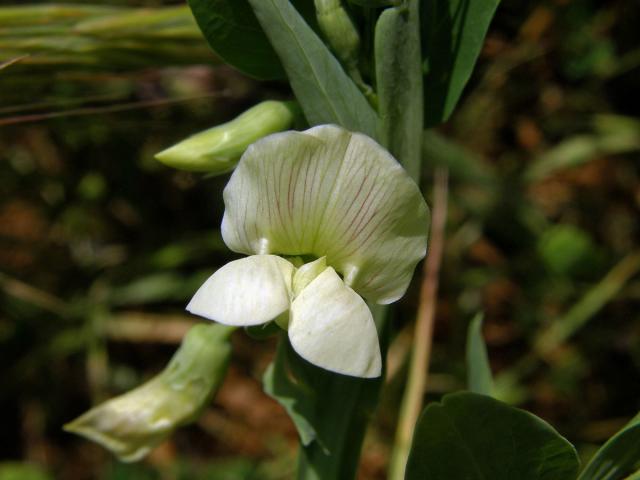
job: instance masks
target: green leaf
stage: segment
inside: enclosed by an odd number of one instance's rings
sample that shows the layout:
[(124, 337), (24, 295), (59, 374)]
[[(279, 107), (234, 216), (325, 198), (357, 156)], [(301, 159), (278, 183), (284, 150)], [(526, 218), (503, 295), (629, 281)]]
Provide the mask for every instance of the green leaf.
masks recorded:
[(265, 392), (280, 403), (285, 409), (294, 423), (298, 432), (303, 445), (309, 445), (312, 441), (317, 440), (321, 442), (313, 425), (313, 418), (315, 404), (318, 400), (311, 389), (307, 388), (305, 378), (313, 374), (310, 365), (299, 359), (291, 347), (285, 334), (282, 334), (278, 345), (276, 356), (263, 375), (263, 385)]
[(379, 110), (381, 121), (381, 141), (405, 167), (412, 178), (417, 179), (420, 173), (423, 126), (423, 89), (420, 47), (419, 0), (411, 0), (407, 6), (391, 8), (384, 11), (376, 24), (375, 39), (376, 79), (378, 88)]
[(527, 412), (507, 405), (489, 397), (467, 392), (446, 395), (440, 403), (432, 403), (424, 410), (417, 424), (406, 472), (405, 480), (450, 480), (454, 479), (477, 480), (575, 480), (579, 465), (578, 457), (573, 446), (544, 421)]
[(472, 321), (469, 326), (467, 336), (467, 347), (466, 356), (468, 383), (468, 387), (470, 391), (481, 394), (491, 396), (493, 388), (493, 379), (486, 348), (482, 334), (482, 330), (483, 314), (478, 314)]
[(448, 119), (459, 99), (464, 87), (469, 79), (483, 44), (485, 35), (500, 0), (421, 0), (421, 16), (423, 37), (422, 50), (425, 72), (424, 84), (425, 90), (425, 124), (432, 127)]
[(278, 401), (286, 410), (292, 419), (299, 433), (302, 446), (298, 478), (320, 480), (324, 479), (341, 480), (353, 479), (356, 471), (361, 443), (365, 428), (375, 406), (382, 379), (364, 379), (335, 374), (314, 366), (297, 355), (283, 332), (279, 343), (276, 358), (267, 370), (263, 378), (264, 391)]
[(640, 480), (640, 469), (624, 479), (625, 480)]
[(574, 135), (562, 141), (554, 147), (547, 150), (527, 167), (523, 177), (528, 181), (540, 181), (564, 169), (574, 168), (604, 156), (615, 155), (640, 150), (640, 121), (630, 117), (606, 114), (608, 115), (597, 115), (592, 119), (593, 125), (593, 132)]
[(134, 279), (126, 285), (115, 287), (110, 293), (109, 300), (114, 305), (123, 306), (137, 304), (149, 304), (170, 301), (182, 301), (190, 298), (194, 290), (198, 288), (199, 284), (204, 280), (200, 274), (189, 277), (171, 272), (163, 272), (161, 273), (154, 273)]
[(310, 125), (333, 123), (353, 131), (361, 132), (375, 139), (377, 131), (377, 115), (358, 88), (345, 72), (338, 61), (303, 18), (287, 0), (249, 0), (259, 21), (280, 58), (295, 94)]
[[(590, 461), (580, 476), (578, 480), (620, 480), (625, 479), (634, 472), (640, 468), (640, 414), (638, 414), (624, 427), (603, 445)], [(640, 478), (640, 477), (633, 476), (629, 478)]]
[(247, 0), (187, 0), (198, 24), (211, 48), (227, 63), (248, 75), (261, 79), (271, 79), (284, 78), (285, 74), (276, 53), (270, 44), (255, 16)]
[(49, 474), (38, 466), (29, 463), (11, 462), (0, 462), (0, 480), (51, 480), (52, 478)]
[(115, 305), (147, 304), (170, 301), (181, 301), (190, 297), (194, 289), (198, 287), (199, 278), (188, 279), (178, 273), (168, 272), (162, 272), (158, 273), (154, 273), (137, 278), (125, 285), (114, 287), (110, 293), (109, 300)]

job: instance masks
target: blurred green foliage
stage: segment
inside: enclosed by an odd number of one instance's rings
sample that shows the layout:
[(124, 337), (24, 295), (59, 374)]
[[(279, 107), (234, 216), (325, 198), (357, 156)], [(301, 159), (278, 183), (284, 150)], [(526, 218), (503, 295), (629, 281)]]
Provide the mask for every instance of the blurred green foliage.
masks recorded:
[(39, 467), (31, 464), (14, 462), (2, 462), (0, 465), (0, 480), (48, 480), (52, 478)]
[[(287, 87), (277, 82), (259, 83), (217, 63), (183, 6), (155, 1), (120, 1), (90, 6), (78, 1), (66, 7), (83, 13), (60, 17), (61, 6), (50, 6), (44, 22), (32, 11), (0, 10), (0, 63), (25, 54), (31, 55), (0, 70), (0, 425), (0, 459), (36, 465), (57, 479), (290, 478), (294, 429), (275, 404), (260, 393), (260, 377), (273, 350), (273, 342), (247, 342), (242, 334), (234, 335), (234, 367), (221, 395), (197, 425), (180, 432), (141, 465), (118, 465), (97, 448), (63, 433), (59, 427), (97, 401), (134, 387), (160, 370), (192, 321), (182, 309), (203, 278), (232, 257), (219, 236), (224, 177), (214, 179), (166, 169), (152, 156), (188, 135), (228, 120), (264, 98), (287, 99)], [(640, 406), (640, 261), (640, 166), (640, 102), (636, 94), (640, 78), (639, 6), (629, 1), (551, 0), (543, 2), (502, 2), (460, 106), (441, 130), (428, 133), (423, 149), (426, 187), (435, 165), (447, 165), (451, 175), (450, 209), (428, 398), (435, 399), (464, 385), (464, 345), (468, 321), (479, 311), (485, 311), (484, 332), (500, 397), (516, 400), (544, 418), (577, 445), (585, 457), (635, 415)], [(406, 338), (418, 300), (415, 287), (394, 311), (395, 341), (390, 350), (389, 382), (365, 447), (362, 470), (364, 478), (382, 478), (392, 435), (408, 346)], [(47, 478), (45, 473), (22, 474), (22, 478)]]

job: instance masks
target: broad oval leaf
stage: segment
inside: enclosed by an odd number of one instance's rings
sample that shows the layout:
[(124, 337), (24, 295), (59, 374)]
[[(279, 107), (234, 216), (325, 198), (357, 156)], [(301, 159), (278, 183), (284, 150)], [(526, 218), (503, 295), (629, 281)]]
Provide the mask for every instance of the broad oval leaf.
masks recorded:
[(279, 59), (258, 22), (247, 0), (187, 0), (199, 26), (211, 48), (226, 62), (247, 75), (261, 79), (273, 79), (284, 78), (285, 74)]
[[(589, 462), (584, 470), (580, 475), (579, 480), (616, 480), (627, 479), (627, 476), (640, 469), (640, 414), (638, 414), (624, 427), (603, 445)], [(639, 478), (634, 476), (629, 478)]]
[(405, 480), (451, 480), (455, 479), (478, 480), (571, 480), (576, 478), (579, 463), (575, 448), (548, 424), (532, 414), (510, 406), (486, 396), (466, 392), (446, 395), (440, 403), (431, 403), (423, 412), (416, 427), (405, 476)]
[(425, 126), (434, 126), (448, 119), (459, 99), (464, 87), (469, 79), (483, 44), (485, 36), (500, 0), (421, 0), (421, 18), (423, 38), (422, 47), (422, 54), (426, 71), (424, 80), (425, 96)]

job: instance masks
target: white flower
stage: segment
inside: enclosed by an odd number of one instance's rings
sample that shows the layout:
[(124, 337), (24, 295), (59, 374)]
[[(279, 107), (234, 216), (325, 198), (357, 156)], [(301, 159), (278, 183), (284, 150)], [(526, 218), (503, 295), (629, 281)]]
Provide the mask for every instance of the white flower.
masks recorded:
[[(274, 320), (288, 330), (289, 340), (298, 354), (315, 365), (342, 374), (363, 377), (377, 377), (381, 371), (380, 349), (373, 317), (363, 298), (381, 304), (393, 303), (405, 293), (417, 262), (425, 255), (429, 211), (417, 186), (389, 153), (367, 136), (349, 132), (337, 126), (326, 125), (312, 128), (304, 132), (286, 132), (268, 136), (250, 146), (241, 159), (224, 192), (225, 212), (222, 224), (223, 239), (231, 249), (251, 256), (228, 263), (212, 275), (198, 291), (187, 307), (190, 312), (229, 325), (246, 326), (263, 324)], [(302, 265), (301, 258), (313, 260)]]

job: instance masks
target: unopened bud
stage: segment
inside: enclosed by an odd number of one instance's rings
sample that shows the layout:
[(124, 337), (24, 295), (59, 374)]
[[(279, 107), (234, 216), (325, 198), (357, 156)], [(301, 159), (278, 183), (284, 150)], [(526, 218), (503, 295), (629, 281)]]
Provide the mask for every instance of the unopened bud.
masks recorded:
[(265, 101), (251, 108), (233, 120), (196, 134), (157, 154), (155, 158), (166, 165), (177, 169), (198, 172), (205, 172), (215, 174), (222, 174), (232, 170), (249, 145), (267, 135), (289, 129), (293, 124), (300, 108), (293, 102)]
[(315, 0), (316, 16), (319, 26), (329, 45), (339, 58), (345, 65), (349, 69), (354, 69), (358, 62), (360, 46), (360, 36), (350, 16), (343, 6), (340, 0)]
[(98, 405), (65, 426), (65, 430), (83, 436), (100, 444), (111, 451), (123, 461), (132, 462), (140, 460), (173, 432), (175, 428), (195, 420), (220, 386), (225, 376), (231, 352), (229, 337), (234, 328), (216, 324), (199, 324), (190, 329), (179, 348), (163, 372), (132, 391)]

